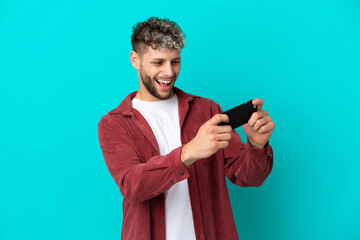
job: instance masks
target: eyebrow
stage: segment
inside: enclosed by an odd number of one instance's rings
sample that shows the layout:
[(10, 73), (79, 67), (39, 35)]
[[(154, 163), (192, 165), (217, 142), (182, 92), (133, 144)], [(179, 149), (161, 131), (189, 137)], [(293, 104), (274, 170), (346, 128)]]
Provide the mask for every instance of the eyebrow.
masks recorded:
[[(161, 60), (162, 61), (166, 59), (163, 58), (153, 58), (152, 61), (157, 61)], [(182, 57), (178, 57), (173, 59), (170, 61), (178, 60), (182, 59), (180, 58)]]

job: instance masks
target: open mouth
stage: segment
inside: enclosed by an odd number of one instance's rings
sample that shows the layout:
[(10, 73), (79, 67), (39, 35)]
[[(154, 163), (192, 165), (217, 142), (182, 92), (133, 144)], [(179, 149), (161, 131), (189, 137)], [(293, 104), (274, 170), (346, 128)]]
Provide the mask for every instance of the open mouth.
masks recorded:
[(161, 86), (159, 87), (165, 88), (169, 87), (171, 84), (173, 80), (172, 79), (168, 80), (166, 80), (156, 79), (156, 82)]

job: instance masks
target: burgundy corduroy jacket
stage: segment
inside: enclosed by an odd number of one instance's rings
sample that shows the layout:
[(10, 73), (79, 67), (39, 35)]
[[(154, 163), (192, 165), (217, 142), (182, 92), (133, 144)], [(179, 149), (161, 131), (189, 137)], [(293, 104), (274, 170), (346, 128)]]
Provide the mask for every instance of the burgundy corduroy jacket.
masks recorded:
[[(187, 178), (197, 240), (229, 240), (238, 239), (237, 233), (227, 189), (225, 176), (229, 178), (232, 183), (245, 187), (250, 186), (260, 186), (271, 172), (273, 161), (272, 148), (268, 143), (264, 149), (253, 149), (250, 144), (241, 142), (240, 137), (234, 130), (228, 147), (219, 151), (209, 158), (199, 160), (188, 168), (183, 165), (180, 159), (180, 155), (182, 146), (175, 149), (165, 156), (160, 156), (156, 139), (149, 125), (139, 112), (131, 107), (131, 101), (137, 92), (133, 92), (127, 96), (119, 106), (102, 117), (98, 125), (98, 135), (100, 144), (106, 164), (110, 173), (119, 187), (124, 198), (123, 203), (123, 223), (121, 237), (124, 240), (165, 240), (165, 201), (164, 194), (173, 184)], [(211, 100), (187, 94), (179, 89), (173, 88), (178, 97), (181, 140), (183, 145), (190, 141), (197, 133), (200, 126), (216, 114), (222, 112), (219, 106)]]

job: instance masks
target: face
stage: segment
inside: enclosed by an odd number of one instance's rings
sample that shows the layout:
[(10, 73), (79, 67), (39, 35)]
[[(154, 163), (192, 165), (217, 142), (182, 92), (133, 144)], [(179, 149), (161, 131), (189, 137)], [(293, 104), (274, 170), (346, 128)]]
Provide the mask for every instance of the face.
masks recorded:
[(181, 61), (180, 56), (180, 52), (176, 49), (157, 49), (155, 50), (148, 46), (148, 51), (141, 56), (139, 63), (138, 73), (139, 79), (139, 90), (136, 98), (147, 101), (156, 101), (168, 99), (174, 95), (173, 91), (173, 87), (176, 80), (179, 74), (180, 70)]

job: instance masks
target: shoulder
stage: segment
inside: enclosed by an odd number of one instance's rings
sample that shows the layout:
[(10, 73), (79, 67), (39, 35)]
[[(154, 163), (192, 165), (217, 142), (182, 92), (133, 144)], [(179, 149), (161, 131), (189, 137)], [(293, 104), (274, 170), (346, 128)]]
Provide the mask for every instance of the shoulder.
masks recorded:
[(196, 96), (194, 94), (195, 98), (194, 96), (194, 101), (196, 104), (200, 104), (212, 106), (219, 105), (213, 100), (208, 98)]
[(98, 134), (101, 135), (118, 135), (120, 136), (125, 134), (126, 135), (128, 131), (127, 132), (126, 121), (122, 115), (116, 116), (108, 113), (101, 118), (98, 124)]
[(131, 101), (135, 95), (136, 93), (137, 92), (133, 92), (129, 94), (128, 94), (117, 107), (110, 111), (105, 115), (102, 117), (98, 124), (99, 127), (106, 126), (112, 126), (119, 127), (119, 125), (123, 127), (125, 123), (126, 119), (132, 115), (132, 106)]
[(128, 128), (127, 119), (129, 117), (121, 113), (117, 112), (118, 111), (117, 109), (119, 108), (115, 108), (115, 109), (109, 112), (105, 115), (101, 117), (100, 121), (98, 123), (98, 134), (107, 132), (108, 133), (125, 134), (128, 132)]
[(221, 108), (214, 100), (208, 98), (202, 97), (197, 96), (193, 95), (194, 97), (192, 103), (191, 101), (191, 106), (200, 108), (204, 110), (207, 109), (209, 109), (212, 114), (212, 115), (223, 112), (222, 111)]
[[(190, 102), (189, 100), (189, 108), (187, 112), (187, 118), (196, 123), (203, 123), (210, 119), (213, 116), (217, 114), (222, 112), (221, 108), (220, 107), (216, 102), (211, 99), (194, 95), (192, 95), (192, 98)], [(179, 106), (180, 110), (182, 110), (182, 106), (180, 104)]]
[(214, 101), (208, 98), (202, 97), (197, 95), (186, 93), (181, 90), (177, 88), (175, 88), (175, 92), (180, 98), (184, 98), (185, 99), (190, 100), (191, 104), (194, 105), (199, 105), (204, 107), (208, 106), (209, 107), (214, 107), (216, 108), (220, 106)]

